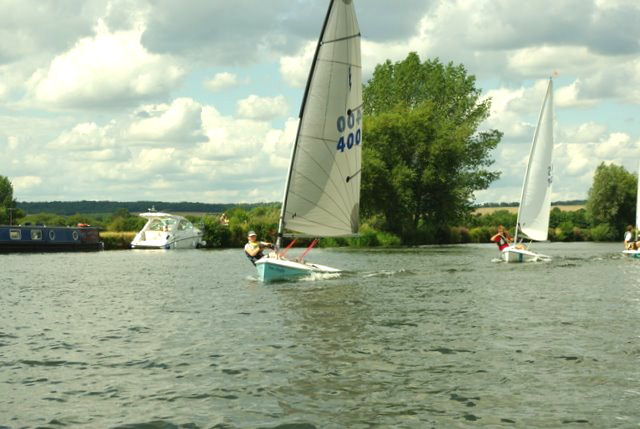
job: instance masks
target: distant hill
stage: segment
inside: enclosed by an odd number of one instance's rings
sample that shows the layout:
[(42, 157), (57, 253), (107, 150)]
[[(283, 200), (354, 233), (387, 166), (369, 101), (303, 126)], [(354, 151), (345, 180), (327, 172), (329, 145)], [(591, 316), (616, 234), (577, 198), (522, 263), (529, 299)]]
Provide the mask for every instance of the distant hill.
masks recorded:
[(205, 213), (220, 213), (238, 207), (240, 207), (248, 210), (260, 206), (276, 204), (272, 203), (232, 204), (211, 204), (205, 203), (183, 202), (141, 201), (129, 202), (107, 201), (84, 201), (62, 201), (40, 202), (18, 202), (17, 206), (28, 214), (47, 213), (62, 215), (113, 213), (120, 209), (125, 209), (132, 213), (137, 213), (144, 212), (153, 207), (158, 211), (174, 212)]

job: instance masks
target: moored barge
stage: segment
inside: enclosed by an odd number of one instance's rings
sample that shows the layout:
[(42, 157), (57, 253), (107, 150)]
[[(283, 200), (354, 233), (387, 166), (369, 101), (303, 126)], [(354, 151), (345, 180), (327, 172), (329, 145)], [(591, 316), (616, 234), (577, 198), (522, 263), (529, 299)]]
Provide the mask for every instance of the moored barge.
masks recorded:
[(66, 227), (62, 226), (50, 227), (43, 225), (22, 225), (18, 226), (10, 225), (0, 225), (0, 252), (4, 253), (13, 252), (52, 252), (75, 251), (95, 251), (104, 249), (101, 241), (98, 228), (94, 227), (81, 225), (76, 227)]

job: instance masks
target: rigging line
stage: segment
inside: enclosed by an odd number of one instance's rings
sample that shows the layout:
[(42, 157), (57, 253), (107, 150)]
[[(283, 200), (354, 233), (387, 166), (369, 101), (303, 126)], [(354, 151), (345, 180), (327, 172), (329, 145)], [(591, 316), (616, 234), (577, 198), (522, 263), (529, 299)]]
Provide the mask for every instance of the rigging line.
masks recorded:
[[(336, 215), (325, 208), (321, 206), (317, 205), (317, 202), (312, 201), (305, 197), (293, 191), (290, 191), (291, 194), (295, 195), (300, 199), (305, 201), (315, 208), (320, 209), (325, 212), (329, 214), (332, 217), (346, 225), (350, 228), (350, 222), (347, 222), (337, 217)], [(298, 216), (296, 213), (296, 217)]]
[[(339, 187), (334, 180), (330, 173), (318, 162), (304, 146), (300, 146), (299, 149), (305, 152), (310, 155), (309, 157), (320, 169), (329, 179), (335, 190), (339, 196), (344, 206), (348, 207), (352, 204), (352, 200), (345, 200), (344, 195), (341, 191), (343, 187)], [(296, 173), (298, 172), (298, 169), (295, 169)], [(324, 139), (318, 139), (321, 141)], [(340, 205), (336, 203), (336, 205)]]
[[(339, 203), (334, 200), (329, 194), (323, 192), (324, 190), (317, 184), (308, 177), (301, 173), (297, 171), (296, 170), (296, 174), (301, 177), (305, 179), (314, 186), (323, 194), (327, 196), (335, 205), (343, 215), (347, 218), (349, 217), (341, 208)], [(337, 218), (333, 212), (332, 214), (333, 216)]]
[(335, 64), (351, 66), (353, 68), (362, 69), (362, 65), (349, 62), (335, 60), (333, 59), (322, 59), (320, 58), (316, 61), (319, 62), (331, 64)]
[(345, 36), (338, 38), (321, 42), (321, 46), (326, 45), (324, 44), (334, 43), (338, 42), (355, 38), (361, 37), (361, 33), (359, 31), (359, 33), (351, 35)]
[[(300, 215), (296, 215), (296, 218), (300, 218), (307, 222), (324, 227), (340, 231), (344, 231), (344, 230), (335, 226), (328, 225), (317, 221), (315, 221), (304, 216)], [(351, 227), (350, 225), (349, 225), (348, 226), (349, 231)], [(309, 235), (312, 236), (316, 236), (314, 235)], [(291, 212), (287, 212), (288, 214)]]
[(349, 176), (347, 176), (346, 181), (347, 182), (348, 182), (361, 172), (361, 169), (358, 169), (353, 175)]

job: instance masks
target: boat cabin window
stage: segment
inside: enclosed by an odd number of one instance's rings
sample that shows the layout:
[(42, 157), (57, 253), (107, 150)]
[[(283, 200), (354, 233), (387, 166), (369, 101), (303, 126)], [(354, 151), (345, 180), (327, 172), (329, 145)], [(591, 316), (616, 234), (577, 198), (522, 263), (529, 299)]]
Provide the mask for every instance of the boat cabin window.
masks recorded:
[(192, 228), (192, 224), (189, 221), (185, 220), (181, 220), (178, 225), (178, 230), (184, 230)]
[(10, 239), (13, 240), (20, 240), (21, 238), (21, 230), (17, 229), (11, 229), (10, 232)]
[(42, 230), (38, 229), (32, 229), (31, 232), (31, 239), (34, 240), (42, 240)]
[(163, 223), (162, 221), (158, 219), (154, 219), (151, 223), (149, 227), (149, 230), (154, 231), (161, 231), (163, 228)]

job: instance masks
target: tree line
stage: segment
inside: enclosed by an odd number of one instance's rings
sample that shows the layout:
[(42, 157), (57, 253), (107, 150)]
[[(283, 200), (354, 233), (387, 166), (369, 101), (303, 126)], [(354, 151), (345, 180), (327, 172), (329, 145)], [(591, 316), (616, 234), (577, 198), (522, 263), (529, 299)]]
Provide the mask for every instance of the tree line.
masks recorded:
[(165, 211), (174, 212), (217, 213), (221, 213), (236, 207), (241, 207), (246, 209), (250, 209), (266, 203), (236, 204), (185, 202), (141, 201), (128, 202), (108, 201), (95, 201), (83, 200), (81, 201), (62, 201), (40, 202), (16, 202), (16, 206), (28, 213), (49, 213), (61, 215), (88, 214), (106, 214), (113, 213), (121, 209), (125, 209), (131, 212), (144, 212), (152, 208)]

